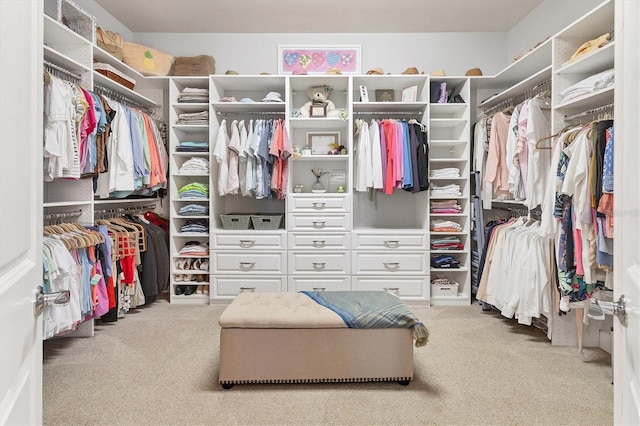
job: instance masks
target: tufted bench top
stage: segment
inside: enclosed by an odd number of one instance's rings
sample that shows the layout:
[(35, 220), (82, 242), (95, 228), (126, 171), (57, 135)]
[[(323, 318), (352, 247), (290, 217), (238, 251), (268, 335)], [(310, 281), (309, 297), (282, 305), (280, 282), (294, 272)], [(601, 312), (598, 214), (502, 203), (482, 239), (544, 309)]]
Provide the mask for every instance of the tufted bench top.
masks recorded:
[(346, 325), (339, 315), (331, 310), (320, 305), (304, 294), (284, 292), (280, 293), (262, 293), (248, 292), (238, 294), (232, 302), (224, 311), (219, 319), (219, 323), (222, 328), (346, 328)]

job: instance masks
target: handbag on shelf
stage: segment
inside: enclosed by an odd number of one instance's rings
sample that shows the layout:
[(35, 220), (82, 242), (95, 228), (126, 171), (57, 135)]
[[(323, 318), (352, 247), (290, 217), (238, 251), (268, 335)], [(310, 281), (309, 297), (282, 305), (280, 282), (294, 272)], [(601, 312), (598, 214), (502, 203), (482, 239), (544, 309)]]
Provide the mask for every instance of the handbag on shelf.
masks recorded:
[(178, 76), (205, 76), (215, 74), (215, 59), (209, 55), (199, 55), (192, 57), (176, 57), (175, 62), (173, 75)]
[(116, 58), (121, 61), (123, 60), (123, 48), (124, 42), (122, 36), (118, 33), (109, 31), (99, 27), (97, 28), (96, 41), (98, 46), (112, 55)]
[(166, 76), (170, 74), (174, 61), (174, 57), (158, 50), (140, 44), (125, 42), (123, 48), (123, 61), (144, 76)]

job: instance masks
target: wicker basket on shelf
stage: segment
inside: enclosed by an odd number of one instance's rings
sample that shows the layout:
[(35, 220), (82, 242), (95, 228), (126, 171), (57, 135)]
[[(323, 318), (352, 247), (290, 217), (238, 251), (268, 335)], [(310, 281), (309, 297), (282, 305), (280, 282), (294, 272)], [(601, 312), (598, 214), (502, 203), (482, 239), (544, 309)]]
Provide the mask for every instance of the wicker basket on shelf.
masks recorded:
[(134, 89), (136, 80), (122, 73), (108, 64), (98, 63), (94, 63), (93, 66), (94, 70), (108, 78), (132, 90)]

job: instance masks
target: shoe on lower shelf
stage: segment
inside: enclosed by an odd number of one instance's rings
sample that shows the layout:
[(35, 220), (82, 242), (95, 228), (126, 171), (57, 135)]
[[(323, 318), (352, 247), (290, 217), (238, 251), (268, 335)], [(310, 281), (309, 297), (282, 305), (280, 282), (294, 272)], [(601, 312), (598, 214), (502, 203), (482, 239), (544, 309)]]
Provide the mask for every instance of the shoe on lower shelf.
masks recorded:
[(197, 286), (193, 285), (186, 285), (188, 286), (184, 286), (184, 295), (187, 296), (194, 294), (196, 290)]

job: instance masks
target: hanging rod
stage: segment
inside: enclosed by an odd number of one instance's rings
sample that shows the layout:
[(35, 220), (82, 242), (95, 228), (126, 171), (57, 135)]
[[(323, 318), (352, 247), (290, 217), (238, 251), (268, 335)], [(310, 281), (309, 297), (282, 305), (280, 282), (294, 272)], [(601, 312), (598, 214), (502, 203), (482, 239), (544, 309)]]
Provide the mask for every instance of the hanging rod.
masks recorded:
[(217, 115), (226, 116), (257, 116), (255, 115), (262, 116), (281, 116), (285, 115), (285, 112), (272, 112), (268, 111), (260, 112), (227, 112), (217, 111), (216, 113)]
[(43, 215), (43, 221), (48, 221), (50, 222), (54, 220), (58, 221), (62, 221), (64, 219), (72, 218), (76, 218), (82, 215), (82, 210), (76, 210), (78, 211), (62, 212), (46, 214)]
[(111, 97), (115, 100), (124, 104), (130, 106), (137, 108), (151, 114), (152, 110), (144, 105), (114, 90), (106, 87), (99, 84), (93, 84), (93, 91)]
[(388, 116), (397, 115), (410, 115), (412, 116), (421, 115), (425, 112), (423, 111), (395, 111), (393, 112), (389, 111), (385, 112), (375, 111), (370, 112), (362, 111), (356, 111), (358, 112), (353, 112), (354, 115), (384, 115)]
[(121, 207), (108, 209), (94, 210), (94, 214), (99, 215), (123, 215), (129, 213), (138, 212), (147, 210), (151, 210), (156, 208), (156, 204), (149, 204), (147, 205), (137, 206)]
[[(529, 88), (524, 90), (521, 94), (510, 97), (508, 99), (504, 100), (497, 104), (484, 110), (483, 111), (485, 115), (490, 115), (495, 111), (504, 109), (526, 99), (532, 98), (534, 96), (539, 93), (542, 93), (549, 90), (546, 86), (549, 86), (551, 83), (551, 79), (547, 79)], [(482, 105), (479, 106), (482, 108)]]
[(67, 77), (69, 77), (77, 81), (82, 80), (82, 75), (79, 74), (66, 69), (58, 65), (48, 61), (43, 60), (44, 67), (48, 69), (54, 74), (60, 73)]
[(614, 107), (614, 104), (608, 104), (603, 106), (602, 106), (589, 110), (569, 116), (565, 115), (565, 121), (570, 121), (587, 116), (595, 115), (595, 114), (612, 111)]

